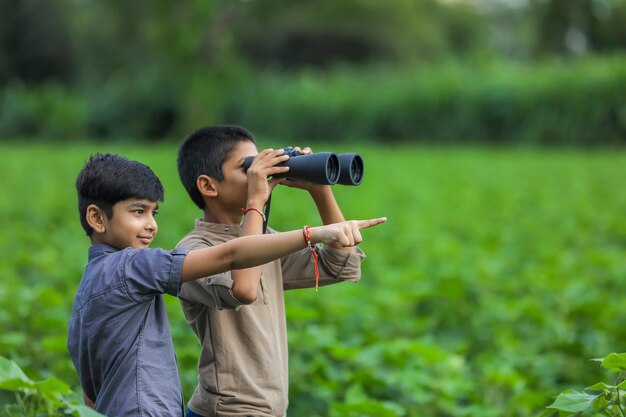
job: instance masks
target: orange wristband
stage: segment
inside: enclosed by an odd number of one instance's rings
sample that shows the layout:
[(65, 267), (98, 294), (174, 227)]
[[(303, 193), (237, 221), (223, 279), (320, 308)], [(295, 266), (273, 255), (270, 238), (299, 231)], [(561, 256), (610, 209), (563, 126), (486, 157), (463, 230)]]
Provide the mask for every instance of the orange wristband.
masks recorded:
[(303, 235), (306, 246), (310, 249), (313, 257), (315, 270), (315, 290), (317, 293), (319, 286), (319, 268), (318, 255), (316, 250), (316, 246), (312, 243), (311, 238), (311, 229), (309, 225), (305, 225), (303, 229)]

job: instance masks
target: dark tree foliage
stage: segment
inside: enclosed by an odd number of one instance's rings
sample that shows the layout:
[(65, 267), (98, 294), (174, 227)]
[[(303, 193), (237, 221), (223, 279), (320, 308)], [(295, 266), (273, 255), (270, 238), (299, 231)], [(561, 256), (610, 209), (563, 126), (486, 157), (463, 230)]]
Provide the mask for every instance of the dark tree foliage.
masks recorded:
[[(0, 137), (19, 136), (153, 138), (178, 135), (189, 126), (215, 122), (239, 122), (229, 115), (244, 114), (243, 105), (237, 105), (242, 89), (251, 89), (257, 79), (270, 72), (286, 80), (293, 74), (312, 72), (325, 76), (346, 71), (360, 74), (392, 68), (418, 70), (423, 67), (478, 66), (511, 60), (534, 64), (547, 58), (575, 55), (619, 54), (626, 50), (626, 0), (492, 0), (472, 1), (448, 0), (188, 0), (176, 2), (169, 0), (0, 0), (0, 88)], [(389, 104), (406, 96), (406, 85), (388, 98)], [(620, 127), (624, 116), (617, 110), (610, 120)], [(385, 119), (380, 131), (388, 133), (395, 122)], [(441, 99), (435, 96), (428, 105), (437, 107)], [(489, 124), (497, 128), (498, 118)], [(619, 99), (614, 108), (622, 108)]]
[[(504, 37), (509, 37), (508, 45), (514, 45), (518, 56), (542, 56), (558, 54), (623, 51), (626, 47), (626, 0), (531, 0), (526, 8), (501, 7), (496, 14), (484, 13), (496, 4), (505, 5), (510, 3), (487, 1), (472, 3), (431, 0), (391, 0), (383, 2), (360, 0), (261, 1), (257, 0), (197, 0), (181, 2), (136, 0), (132, 1), (0, 0), (0, 82), (5, 83), (15, 79), (33, 83), (53, 81), (99, 83), (118, 73), (140, 74), (147, 68), (161, 73), (163, 78), (183, 78), (200, 70), (224, 65), (225, 60), (242, 60), (253, 67), (296, 69), (311, 66), (331, 69), (335, 64), (360, 65), (387, 62), (405, 64), (459, 59), (492, 49)], [(523, 31), (507, 22), (508, 15), (524, 18)]]
[(250, 2), (239, 10), (239, 24), (233, 35), (239, 51), (255, 65), (292, 69), (310, 66), (328, 68), (335, 64), (360, 65), (382, 62), (409, 63), (416, 61), (435, 61), (455, 55), (462, 57), (481, 47), (484, 32), (481, 18), (476, 10), (467, 6), (444, 6), (435, 0), (391, 0), (384, 2), (375, 2), (360, 0), (341, 2), (330, 0), (311, 1)]
[(76, 69), (76, 60), (69, 19), (68, 9), (69, 5), (63, 0), (0, 0), (0, 83), (4, 84), (15, 79), (30, 83), (39, 83), (52, 80), (67, 83), (71, 81)]
[(534, 48), (539, 55), (568, 54), (580, 54), (590, 52), (613, 52), (626, 50), (626, 1), (620, 0), (552, 0), (548, 1), (534, 0), (530, 3), (537, 35)]

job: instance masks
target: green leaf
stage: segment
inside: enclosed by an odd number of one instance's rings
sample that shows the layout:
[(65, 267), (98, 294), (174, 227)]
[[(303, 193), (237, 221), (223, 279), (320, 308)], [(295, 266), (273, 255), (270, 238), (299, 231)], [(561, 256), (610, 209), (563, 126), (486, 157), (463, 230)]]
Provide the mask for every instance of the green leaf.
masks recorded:
[(55, 408), (62, 407), (65, 403), (63, 396), (71, 393), (69, 386), (56, 378), (50, 378), (44, 381), (39, 381), (35, 382), (35, 387), (38, 391), (39, 395), (47, 400), (48, 403)]
[(13, 361), (0, 356), (0, 389), (22, 391), (33, 388), (34, 384), (24, 373), (18, 365)]
[(66, 384), (58, 379), (53, 377), (43, 381), (39, 381), (35, 382), (35, 387), (43, 394), (56, 394), (67, 395), (71, 393), (70, 387)]
[(371, 400), (373, 401), (365, 401), (357, 403), (345, 404), (332, 404), (331, 409), (331, 415), (336, 416), (349, 417), (362, 417), (366, 416), (379, 417), (399, 417), (405, 414), (405, 410), (400, 405), (392, 402), (380, 402)]
[(613, 372), (617, 372), (626, 371), (626, 353), (616, 354), (618, 353), (611, 353), (604, 358), (601, 365), (603, 367), (609, 369)]
[(69, 404), (66, 408), (71, 414), (77, 417), (102, 417), (103, 415), (94, 410), (89, 407), (82, 405), (77, 405)]
[(611, 402), (609, 401), (608, 397), (608, 393), (604, 393), (598, 397), (593, 403), (592, 406), (592, 410), (595, 414), (599, 413), (608, 408), (613, 406)]
[(586, 388), (585, 387), (585, 391), (609, 391), (616, 388), (612, 385), (609, 385), (603, 382), (600, 382)]
[(553, 404), (550, 405), (546, 408), (575, 413), (591, 411), (592, 403), (602, 394), (596, 395), (570, 390), (566, 390), (557, 396), (557, 397)]
[(369, 399), (367, 395), (360, 384), (354, 384), (350, 386), (346, 392), (345, 398), (345, 402), (349, 404), (354, 403), (359, 403), (367, 401)]

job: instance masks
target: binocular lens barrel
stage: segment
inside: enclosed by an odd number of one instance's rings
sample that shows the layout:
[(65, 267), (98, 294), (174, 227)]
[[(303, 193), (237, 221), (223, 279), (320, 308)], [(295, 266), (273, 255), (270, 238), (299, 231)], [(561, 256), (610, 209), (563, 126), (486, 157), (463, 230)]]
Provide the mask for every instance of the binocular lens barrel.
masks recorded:
[[(289, 166), (288, 173), (273, 175), (277, 178), (286, 178), (294, 180), (302, 180), (324, 185), (333, 185), (337, 183), (345, 185), (359, 185), (362, 179), (364, 166), (362, 158), (356, 153), (337, 154), (330, 152), (322, 152), (310, 154), (302, 154), (289, 148), (284, 148), (290, 159), (278, 165), (281, 166)], [(244, 162), (244, 172), (252, 165), (253, 157), (247, 157)]]
[(274, 175), (278, 178), (286, 177), (290, 179), (299, 180), (303, 180), (319, 184), (330, 185), (336, 184), (339, 178), (340, 170), (340, 163), (336, 154), (328, 152), (313, 153), (315, 154), (293, 156), (281, 165), (290, 167), (287, 173)]
[(359, 185), (361, 182), (363, 177), (364, 167), (363, 161), (360, 155), (355, 153), (338, 154), (340, 165), (340, 174), (338, 183), (344, 185)]

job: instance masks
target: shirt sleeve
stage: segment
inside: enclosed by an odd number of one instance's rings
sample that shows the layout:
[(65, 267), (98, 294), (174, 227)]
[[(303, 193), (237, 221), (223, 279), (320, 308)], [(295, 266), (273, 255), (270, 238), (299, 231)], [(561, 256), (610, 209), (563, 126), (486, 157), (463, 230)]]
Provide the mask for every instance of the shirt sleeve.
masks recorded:
[[(182, 285), (178, 298), (189, 303), (198, 303), (212, 308), (223, 309), (237, 309), (244, 304), (235, 297), (232, 291), (233, 283), (230, 270), (223, 273), (201, 278), (197, 280), (186, 282)], [(214, 246), (210, 241), (204, 238), (197, 237), (181, 241), (177, 247), (192, 250)]]
[(202, 278), (184, 283), (179, 294), (179, 298), (185, 301), (199, 303), (212, 308), (223, 309), (237, 309), (244, 304), (235, 297), (232, 291), (233, 281), (229, 271), (224, 273)]
[[(344, 281), (349, 281), (356, 282), (360, 279), (361, 273), (361, 263), (365, 256), (364, 252), (358, 246), (354, 252), (346, 251), (334, 248), (330, 246), (318, 246), (316, 249), (319, 256), (319, 269), (320, 275), (319, 284), (320, 286), (332, 284)], [(309, 248), (307, 248), (281, 258), (283, 277), (283, 286), (285, 290), (304, 288), (310, 288), (315, 286), (315, 267), (313, 257)]]
[(123, 270), (122, 275), (130, 296), (138, 301), (143, 301), (154, 296), (156, 294), (162, 294), (167, 293), (174, 296), (178, 295), (182, 281), (182, 265), (188, 250), (179, 248), (171, 251), (160, 249), (129, 249), (125, 259), (122, 265)]

